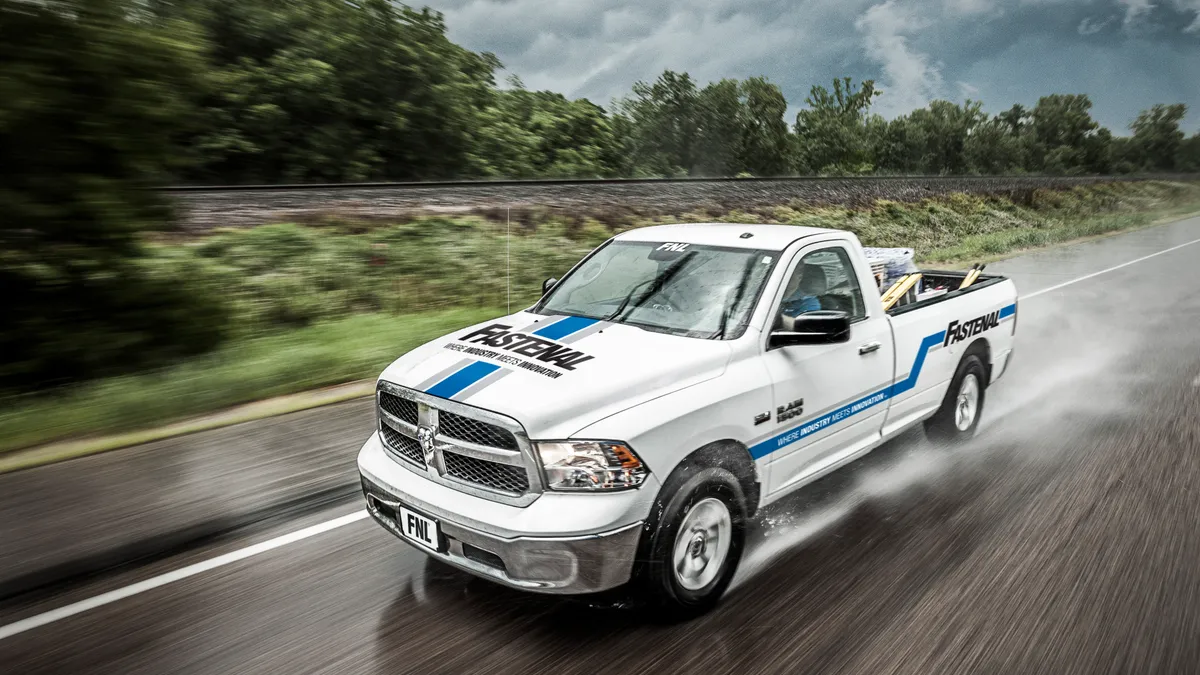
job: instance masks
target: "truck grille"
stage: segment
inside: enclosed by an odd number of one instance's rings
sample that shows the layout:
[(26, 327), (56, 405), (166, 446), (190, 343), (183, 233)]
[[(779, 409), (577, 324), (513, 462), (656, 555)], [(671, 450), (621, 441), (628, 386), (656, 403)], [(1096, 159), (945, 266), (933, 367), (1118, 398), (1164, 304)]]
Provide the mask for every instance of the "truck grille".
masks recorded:
[(379, 397), (379, 404), (382, 409), (400, 419), (414, 425), (418, 424), (418, 407), (416, 402), (412, 400), (403, 398), (386, 392), (380, 392)]
[(423, 453), (418, 442), (384, 423), (381, 427), (381, 434), (385, 447), (393, 452), (392, 454), (397, 455), (406, 460), (417, 465), (424, 466)]
[[(377, 397), (380, 437), (387, 452), (404, 465), (410, 466), (430, 479), (467, 492), (474, 492), (497, 500), (525, 504), (532, 498), (528, 447), (523, 448), (515, 430), (519, 428), (513, 420), (492, 413), (381, 382)], [(428, 459), (417, 438), (418, 430), (423, 427), (436, 429), (432, 459)]]
[(512, 466), (461, 455), (447, 450), (444, 454), (446, 474), (467, 482), (484, 485), (493, 489), (519, 494), (525, 493), (529, 487), (528, 477), (524, 467)]
[(506, 429), (458, 415), (442, 410), (439, 414), (439, 428), (442, 434), (450, 438), (486, 446), (510, 450), (517, 450), (519, 446), (514, 435)]

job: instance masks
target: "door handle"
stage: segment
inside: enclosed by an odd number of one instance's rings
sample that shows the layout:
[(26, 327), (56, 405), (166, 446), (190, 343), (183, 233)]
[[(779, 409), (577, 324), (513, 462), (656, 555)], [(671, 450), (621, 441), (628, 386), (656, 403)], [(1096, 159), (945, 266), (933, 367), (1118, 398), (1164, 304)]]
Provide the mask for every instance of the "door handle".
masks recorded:
[(859, 351), (859, 355), (865, 355), (876, 351), (880, 349), (882, 345), (880, 342), (870, 342), (860, 346)]

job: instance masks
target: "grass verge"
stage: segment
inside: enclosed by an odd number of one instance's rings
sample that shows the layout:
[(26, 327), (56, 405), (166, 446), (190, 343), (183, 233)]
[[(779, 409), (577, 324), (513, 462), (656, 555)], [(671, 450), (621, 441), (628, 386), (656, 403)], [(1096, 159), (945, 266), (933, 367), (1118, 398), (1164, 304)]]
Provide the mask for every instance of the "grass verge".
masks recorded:
[(1076, 222), (1065, 222), (1057, 227), (1035, 230), (1017, 228), (966, 237), (957, 245), (929, 251), (919, 256), (919, 261), (924, 264), (940, 264), (949, 266), (999, 260), (1017, 255), (1024, 252), (1131, 231), (1200, 214), (1200, 201), (1171, 208), (1156, 209), (1144, 213), (1099, 215)]
[[(139, 429), (228, 408), (239, 404), (374, 377), (398, 355), (444, 333), (503, 314), (504, 309), (452, 309), (410, 316), (358, 315), (270, 336), (233, 341), (213, 353), (157, 372), (105, 379), (77, 385), (67, 395), (9, 398), (0, 415), (0, 453), (64, 438)], [(302, 399), (259, 410), (258, 417), (309, 407)], [(112, 440), (83, 444), (98, 449), (112, 449)], [(202, 424), (181, 425), (179, 433), (212, 427)], [(162, 435), (130, 435), (131, 442), (143, 442)]]

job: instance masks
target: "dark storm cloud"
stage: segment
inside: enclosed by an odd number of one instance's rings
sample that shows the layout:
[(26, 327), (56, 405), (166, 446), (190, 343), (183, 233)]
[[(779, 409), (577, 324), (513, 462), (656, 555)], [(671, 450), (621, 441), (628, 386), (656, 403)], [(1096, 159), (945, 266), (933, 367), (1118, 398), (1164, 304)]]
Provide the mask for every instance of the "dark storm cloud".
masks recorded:
[[(841, 75), (875, 79), (885, 91), (876, 108), (889, 117), (922, 105), (932, 98), (980, 99), (994, 112), (1017, 102), (1031, 104), (1048, 92), (1091, 93), (1099, 121), (1121, 132), (1140, 109), (1154, 102), (1183, 102), (1200, 107), (1200, 81), (1193, 75), (1200, 64), (1200, 0), (639, 0), (427, 0), (430, 6), (445, 13), (451, 37), (473, 50), (492, 51), (530, 87), (552, 89), (605, 104), (628, 91), (633, 81), (652, 79), (665, 68), (688, 71), (700, 81), (766, 75), (782, 87), (794, 109), (801, 106), (810, 86)], [(1189, 127), (1200, 126), (1199, 111), (1189, 117)]]

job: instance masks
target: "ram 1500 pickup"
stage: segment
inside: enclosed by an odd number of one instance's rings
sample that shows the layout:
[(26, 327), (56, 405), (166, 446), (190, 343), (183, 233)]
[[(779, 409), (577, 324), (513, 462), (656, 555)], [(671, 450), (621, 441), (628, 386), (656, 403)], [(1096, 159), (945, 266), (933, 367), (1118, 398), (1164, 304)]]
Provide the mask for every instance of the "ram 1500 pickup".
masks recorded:
[(631, 588), (663, 609), (694, 614), (713, 606), (730, 582), (741, 556), (747, 522), (756, 510), (845, 465), (916, 424), (941, 443), (970, 438), (978, 426), (987, 390), (1006, 370), (1012, 353), (1017, 315), (1016, 288), (1004, 277), (984, 274), (962, 289), (965, 273), (923, 271), (925, 296), (885, 311), (878, 282), (855, 235), (842, 231), (777, 225), (685, 224), (640, 228), (614, 236), (575, 265), (561, 280), (546, 280), (541, 299), (532, 307), (434, 340), (398, 358), (377, 379), (377, 426), (357, 460), (368, 511), (385, 529), (436, 559), (513, 588), (572, 595)]

